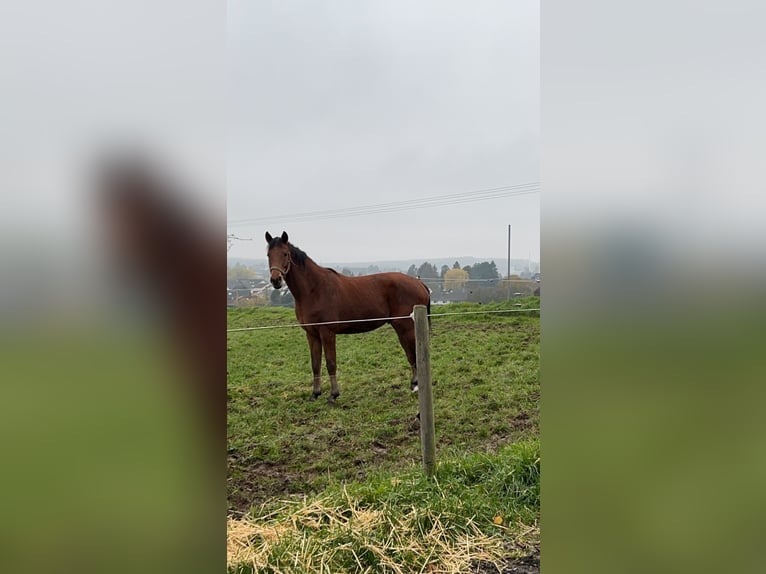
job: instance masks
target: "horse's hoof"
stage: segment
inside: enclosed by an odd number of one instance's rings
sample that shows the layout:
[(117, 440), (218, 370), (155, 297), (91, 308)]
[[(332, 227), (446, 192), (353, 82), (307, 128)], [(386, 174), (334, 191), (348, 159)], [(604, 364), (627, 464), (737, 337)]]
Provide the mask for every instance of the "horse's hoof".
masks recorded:
[(312, 394), (309, 400), (314, 401), (318, 398), (321, 393), (316, 393), (318, 394)]
[(414, 392), (418, 392), (419, 388), (417, 383), (413, 384), (415, 385), (411, 385), (411, 392), (416, 393)]
[(330, 395), (332, 396), (328, 397), (327, 402), (329, 405), (335, 405), (338, 395)]

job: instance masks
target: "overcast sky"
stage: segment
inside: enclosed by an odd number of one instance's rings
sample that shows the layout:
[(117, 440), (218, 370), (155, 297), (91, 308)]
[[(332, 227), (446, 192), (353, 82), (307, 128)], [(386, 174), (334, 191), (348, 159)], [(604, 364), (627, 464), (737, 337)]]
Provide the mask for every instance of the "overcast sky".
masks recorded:
[(234, 241), (229, 257), (264, 257), (266, 230), (275, 235), (286, 229), (292, 240), (320, 263), (459, 256), (506, 257), (508, 224), (513, 229), (512, 257), (539, 260), (539, 192), (481, 201), (336, 218), (292, 219), (289, 214), (334, 210), (470, 193), (480, 190), (531, 184), (524, 190), (539, 191), (539, 5), (536, 1), (423, 2), (350, 0), (330, 2), (289, 1), (229, 2), (228, 27), (230, 136), (227, 210), (228, 232), (254, 241)]

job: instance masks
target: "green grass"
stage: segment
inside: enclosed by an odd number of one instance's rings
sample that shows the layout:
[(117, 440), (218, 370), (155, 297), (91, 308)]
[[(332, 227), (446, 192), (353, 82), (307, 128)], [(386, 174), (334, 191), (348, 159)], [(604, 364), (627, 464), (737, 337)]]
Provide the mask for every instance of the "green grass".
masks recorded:
[[(426, 536), (429, 525), (449, 532), (447, 546), (469, 532), (505, 541), (536, 521), (539, 511), (539, 312), (438, 316), (442, 313), (485, 311), (539, 307), (539, 298), (531, 297), (493, 305), (460, 304), (432, 308), (431, 354), (438, 469), (433, 482), (423, 478), (420, 469), (420, 437), (415, 418), (418, 408), (417, 395), (409, 391), (409, 367), (392, 329), (388, 325), (370, 333), (337, 337), (339, 396), (336, 406), (326, 404), (330, 384), (323, 368), (323, 396), (311, 402), (311, 370), (306, 338), (301, 328), (285, 328), (228, 333), (228, 501), (232, 514), (246, 513), (263, 528), (272, 520), (286, 520), (294, 503), (304, 509), (318, 503), (348, 512), (376, 512), (390, 521), (402, 520)], [(280, 308), (229, 309), (229, 328), (295, 324), (294, 311)], [(330, 571), (366, 571), (397, 571), (379, 563), (380, 555), (354, 551), (336, 557), (355, 561), (353, 568), (336, 561)], [(340, 535), (332, 531), (306, 538), (293, 536), (284, 546), (270, 544), (268, 565), (282, 564), (276, 571), (288, 571), (280, 561), (280, 548), (295, 560), (294, 542), (302, 544), (303, 551), (324, 537)], [(386, 546), (391, 528), (378, 524), (357, 541), (334, 541), (341, 547), (353, 548), (365, 541)], [(412, 566), (426, 559), (416, 548), (408, 560), (403, 549), (399, 559)], [(494, 516), (503, 516), (502, 526), (493, 525)]]
[(491, 455), (477, 454), (445, 461), (432, 480), (414, 469), (395, 475), (379, 472), (363, 483), (331, 486), (321, 497), (284, 504), (276, 508), (268, 504), (244, 520), (229, 519), (230, 572), (241, 574), (256, 572), (463, 572), (482, 563), (501, 565), (511, 556), (539, 552), (539, 529), (535, 526), (539, 503), (540, 456), (538, 440), (529, 440), (506, 446)]

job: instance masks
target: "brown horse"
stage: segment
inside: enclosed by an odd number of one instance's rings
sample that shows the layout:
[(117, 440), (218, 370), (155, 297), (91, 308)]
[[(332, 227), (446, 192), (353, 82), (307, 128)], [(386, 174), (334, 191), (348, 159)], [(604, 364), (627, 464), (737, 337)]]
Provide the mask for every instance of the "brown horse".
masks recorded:
[[(332, 404), (339, 395), (336, 373), (336, 335), (369, 332), (389, 322), (396, 332), (412, 369), (411, 390), (417, 391), (417, 378), (414, 321), (409, 317), (415, 305), (426, 305), (430, 313), (430, 291), (420, 280), (398, 272), (381, 273), (357, 277), (346, 277), (331, 269), (321, 267), (297, 247), (288, 242), (287, 232), (276, 238), (266, 231), (267, 252), (272, 284), (278, 290), (284, 279), (294, 298), (296, 316), (306, 333), (310, 350), (313, 376), (313, 401), (321, 394), (321, 362), (323, 349), (331, 386), (331, 395), (327, 402)], [(331, 323), (319, 325), (314, 323)]]

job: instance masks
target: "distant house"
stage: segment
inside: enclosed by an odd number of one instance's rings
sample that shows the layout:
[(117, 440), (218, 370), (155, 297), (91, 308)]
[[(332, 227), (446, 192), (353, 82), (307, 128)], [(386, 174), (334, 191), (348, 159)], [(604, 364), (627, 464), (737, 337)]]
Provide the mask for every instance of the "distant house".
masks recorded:
[(465, 301), (467, 297), (467, 290), (464, 288), (458, 288), (456, 289), (451, 289), (445, 290), (441, 289), (435, 290), (431, 289), (432, 299), (432, 303), (439, 305)]
[(270, 285), (266, 280), (243, 279), (229, 279), (227, 282), (227, 303), (231, 304), (241, 299), (247, 299), (255, 296), (269, 289)]
[(251, 279), (227, 279), (227, 288), (233, 290), (243, 290), (258, 289), (262, 287), (267, 284), (265, 280)]

